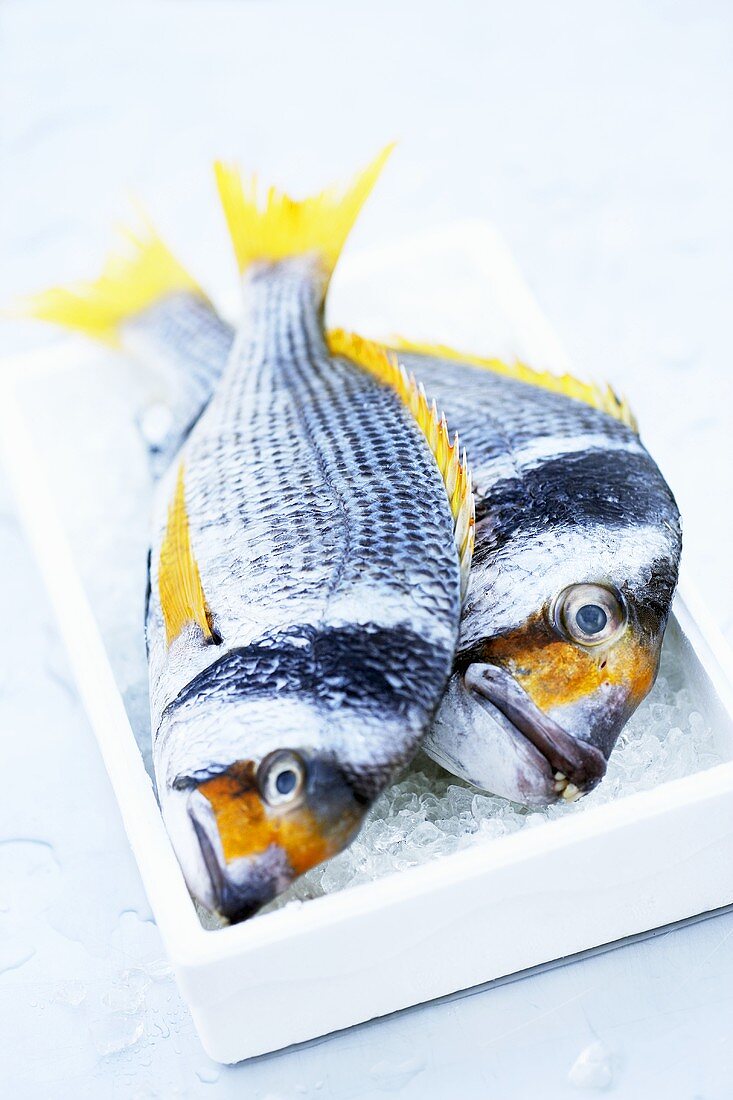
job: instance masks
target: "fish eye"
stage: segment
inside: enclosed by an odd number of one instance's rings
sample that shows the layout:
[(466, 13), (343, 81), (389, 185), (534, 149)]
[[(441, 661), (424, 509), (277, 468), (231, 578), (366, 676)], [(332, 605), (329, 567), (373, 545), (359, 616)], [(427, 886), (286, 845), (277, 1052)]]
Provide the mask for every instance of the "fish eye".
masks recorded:
[(578, 584), (565, 589), (556, 600), (554, 612), (555, 625), (574, 642), (586, 646), (594, 646), (614, 640), (626, 624), (627, 612), (619, 592), (606, 586), (594, 584)]
[(265, 757), (258, 768), (257, 781), (260, 792), (267, 803), (272, 806), (292, 805), (301, 800), (305, 788), (306, 768), (304, 761), (297, 753), (286, 750), (279, 750)]
[(575, 621), (580, 630), (589, 635), (595, 635), (599, 633), (606, 627), (608, 620), (607, 614), (601, 605), (590, 603), (582, 606), (575, 612)]

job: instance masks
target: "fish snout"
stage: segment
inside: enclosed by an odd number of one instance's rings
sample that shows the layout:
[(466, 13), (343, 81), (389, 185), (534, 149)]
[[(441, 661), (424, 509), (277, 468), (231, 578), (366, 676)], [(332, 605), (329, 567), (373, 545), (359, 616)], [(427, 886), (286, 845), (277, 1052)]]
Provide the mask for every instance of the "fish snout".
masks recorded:
[(465, 671), (464, 682), (466, 690), (490, 705), (511, 729), (512, 733), (526, 740), (544, 760), (552, 773), (551, 794), (547, 802), (562, 798), (571, 802), (594, 789), (606, 773), (607, 757), (601, 749), (569, 732), (548, 714), (539, 708), (528, 693), (507, 670), (497, 665), (486, 663), (471, 663)]
[(230, 923), (237, 923), (251, 916), (288, 886), (292, 878), (283, 853), (274, 845), (260, 854), (228, 860), (225, 854), (215, 812), (209, 800), (198, 790), (192, 792), (188, 799), (188, 813), (199, 844), (208, 879), (208, 905)]
[(215, 777), (202, 781), (188, 796), (188, 815), (197, 838), (210, 883), (212, 905), (220, 915), (232, 923), (244, 920), (285, 890), (296, 877), (339, 852), (350, 842), (361, 822), (365, 807), (337, 767), (325, 761), (284, 750), (267, 755), (257, 768), (252, 761), (234, 763)]

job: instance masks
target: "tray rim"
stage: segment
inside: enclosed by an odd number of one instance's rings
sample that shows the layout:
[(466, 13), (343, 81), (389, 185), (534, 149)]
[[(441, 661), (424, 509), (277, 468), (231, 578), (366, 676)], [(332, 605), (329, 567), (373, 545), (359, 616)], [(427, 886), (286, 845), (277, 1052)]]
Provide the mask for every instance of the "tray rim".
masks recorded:
[[(207, 930), (200, 923), (160, 815), (151, 779), (146, 770), (114, 676), (104, 643), (51, 495), (16, 388), (19, 378), (79, 363), (84, 354), (83, 342), (68, 338), (2, 362), (7, 387), (0, 410), (0, 437), (6, 469), (22, 521), (52, 603), (78, 689), (107, 770), (133, 853), (165, 945), (175, 966), (197, 969), (234, 955), (244, 955), (264, 945), (305, 935), (313, 928), (341, 924), (352, 917), (430, 894), (437, 878), (456, 883), (489, 875), (494, 868), (523, 861), (626, 826), (630, 822), (677, 812), (681, 805), (702, 804), (726, 792), (733, 795), (733, 760), (589, 810), (502, 838), (500, 844), (477, 845), (432, 862), (302, 903), (297, 903), (238, 926)], [(733, 652), (683, 569), (673, 613), (712, 684), (722, 708), (733, 723)]]

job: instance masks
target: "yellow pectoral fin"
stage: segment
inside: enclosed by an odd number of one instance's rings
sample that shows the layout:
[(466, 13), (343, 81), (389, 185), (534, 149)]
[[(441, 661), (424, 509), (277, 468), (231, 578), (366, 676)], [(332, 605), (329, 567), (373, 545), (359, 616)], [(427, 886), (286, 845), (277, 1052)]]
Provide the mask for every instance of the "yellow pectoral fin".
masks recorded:
[(200, 627), (207, 641), (213, 640), (212, 618), (204, 593), (198, 566), (192, 549), (189, 522), (185, 498), (184, 468), (182, 463), (179, 468), (174, 496), (169, 509), (167, 526), (160, 553), (158, 580), (159, 593), (168, 646), (179, 635), (186, 625), (193, 623)]

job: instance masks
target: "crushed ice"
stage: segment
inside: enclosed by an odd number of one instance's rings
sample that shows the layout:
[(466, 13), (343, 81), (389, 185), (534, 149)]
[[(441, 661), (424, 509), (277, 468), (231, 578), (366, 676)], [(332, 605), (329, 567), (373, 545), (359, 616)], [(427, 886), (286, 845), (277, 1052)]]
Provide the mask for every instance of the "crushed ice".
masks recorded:
[[(26, 398), (33, 413), (34, 442), (41, 453), (74, 554), (98, 622), (146, 766), (152, 774), (146, 662), (142, 626), (151, 482), (137, 423), (141, 409), (153, 410), (159, 421), (161, 392), (151, 378), (115, 356), (100, 364), (101, 351), (91, 350), (81, 356), (77, 366), (29, 383)], [(630, 721), (610, 761), (606, 778), (593, 793), (576, 803), (555, 805), (543, 810), (529, 810), (471, 788), (422, 755), (374, 805), (358, 837), (347, 851), (307, 874), (269, 908), (317, 896), (413, 867), (475, 844), (488, 844), (526, 827), (533, 827), (701, 770), (720, 762), (701, 696), (688, 672), (684, 641), (673, 625), (668, 632), (660, 676), (651, 696)]]
[(450, 775), (422, 753), (372, 808), (359, 834), (347, 850), (304, 875), (268, 909), (279, 908), (293, 900), (306, 900), (428, 862), (475, 844), (486, 844), (527, 827), (539, 826), (565, 815), (574, 814), (720, 763), (711, 728), (696, 706), (696, 693), (685, 676), (684, 651), (673, 626), (663, 654), (659, 677), (652, 694), (629, 721), (611, 757), (605, 779), (589, 796), (573, 803), (558, 803), (543, 809), (530, 809), (479, 791)]
[(84, 1002), (87, 996), (87, 989), (84, 983), (76, 979), (68, 979), (57, 982), (53, 998), (56, 1003), (73, 1007), (78, 1007)]

